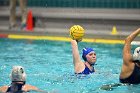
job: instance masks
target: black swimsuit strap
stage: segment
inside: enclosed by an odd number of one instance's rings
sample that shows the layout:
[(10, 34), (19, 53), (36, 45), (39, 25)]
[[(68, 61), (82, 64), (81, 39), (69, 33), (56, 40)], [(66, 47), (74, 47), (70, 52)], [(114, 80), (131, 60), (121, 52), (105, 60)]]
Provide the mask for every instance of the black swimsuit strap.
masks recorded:
[(6, 93), (9, 92), (10, 92), (11, 88), (11, 86), (9, 86), (6, 92)]
[[(21, 93), (26, 92), (22, 90), (22, 87), (25, 85), (23, 84), (18, 84), (17, 87), (18, 87), (17, 92), (14, 93)], [(10, 85), (7, 90), (6, 92), (7, 92), (10, 93), (8, 92), (12, 93), (11, 87), (13, 86), (11, 85)]]

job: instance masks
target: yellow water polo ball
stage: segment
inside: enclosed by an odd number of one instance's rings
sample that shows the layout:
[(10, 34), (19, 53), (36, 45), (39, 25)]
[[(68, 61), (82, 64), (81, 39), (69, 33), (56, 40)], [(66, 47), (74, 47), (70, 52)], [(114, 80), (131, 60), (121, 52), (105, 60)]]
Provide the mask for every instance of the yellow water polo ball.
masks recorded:
[(85, 31), (83, 27), (79, 25), (75, 25), (71, 27), (70, 30), (70, 37), (75, 40), (79, 40), (83, 38)]

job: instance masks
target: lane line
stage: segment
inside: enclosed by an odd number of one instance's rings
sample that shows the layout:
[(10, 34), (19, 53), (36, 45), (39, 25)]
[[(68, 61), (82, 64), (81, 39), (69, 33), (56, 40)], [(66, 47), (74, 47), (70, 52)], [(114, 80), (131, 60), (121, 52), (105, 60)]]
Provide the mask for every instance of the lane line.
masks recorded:
[[(70, 37), (66, 37), (52, 36), (44, 36), (30, 35), (23, 35), (9, 34), (0, 34), (0, 38), (4, 38), (15, 39), (23, 39), (38, 40), (45, 40), (60, 41), (66, 41), (68, 42), (72, 39)], [(112, 44), (124, 44), (124, 40), (119, 40), (115, 39), (117, 40), (105, 39), (101, 39), (87, 38), (83, 38), (82, 42), (86, 42), (97, 43)], [(140, 41), (134, 41), (133, 40), (132, 45), (140, 45)]]
[[(7, 38), (12, 39), (25, 39), (40, 40), (46, 40), (61, 41), (69, 41), (72, 39), (69, 37), (65, 37), (51, 36), (40, 36), (26, 35), (16, 35), (12, 34), (7, 36), (9, 37)], [(81, 41), (86, 42), (93, 42), (98, 43), (113, 44), (123, 44), (124, 42), (124, 40), (117, 40), (103, 39), (95, 39), (87, 38), (83, 38), (83, 40)]]

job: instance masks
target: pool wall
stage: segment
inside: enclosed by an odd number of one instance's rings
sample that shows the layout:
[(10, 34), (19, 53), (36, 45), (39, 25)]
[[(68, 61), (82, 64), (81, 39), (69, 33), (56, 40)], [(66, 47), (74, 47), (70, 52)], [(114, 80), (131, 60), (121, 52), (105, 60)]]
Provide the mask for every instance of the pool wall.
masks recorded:
[[(0, 7), (0, 37), (3, 38), (8, 37), (6, 38), (19, 39), (46, 39), (53, 40), (70, 41), (66, 39), (69, 38), (69, 28), (73, 25), (78, 25), (76, 24), (83, 26), (85, 29), (85, 35), (83, 41), (86, 42), (108, 43), (117, 43), (122, 44), (124, 39), (131, 33), (138, 28), (139, 28), (140, 20), (140, 13), (139, 9), (100, 9), (94, 8), (90, 9), (86, 8), (50, 8), (46, 7), (46, 8), (33, 7), (29, 7), (28, 10), (32, 10), (33, 16), (35, 19), (35, 26), (32, 31), (21, 30), (20, 27), (20, 11), (18, 7), (17, 10), (17, 21), (19, 28), (10, 30), (9, 27), (9, 12), (8, 7)], [(135, 39), (136, 41), (140, 40), (140, 36)]]

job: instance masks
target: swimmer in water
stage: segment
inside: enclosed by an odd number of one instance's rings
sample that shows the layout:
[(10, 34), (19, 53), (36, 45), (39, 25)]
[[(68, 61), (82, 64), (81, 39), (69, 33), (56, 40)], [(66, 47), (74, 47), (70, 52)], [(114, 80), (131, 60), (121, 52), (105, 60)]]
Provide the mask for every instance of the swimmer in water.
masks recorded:
[(140, 34), (140, 28), (130, 34), (125, 40), (125, 42), (123, 50), (123, 62), (121, 71), (120, 76), (120, 81), (121, 83), (136, 84), (140, 84), (140, 47), (137, 47), (134, 52), (134, 54), (131, 54), (131, 43), (136, 37), (137, 36)]
[(21, 66), (14, 66), (11, 72), (10, 76), (12, 83), (11, 81), (11, 85), (7, 86), (4, 86), (0, 87), (0, 92), (5, 93), (23, 93), (31, 91), (34, 91), (46, 93), (48, 92), (45, 92), (41, 90), (40, 91), (37, 87), (27, 84), (26, 83), (26, 74), (23, 67)]
[(83, 48), (83, 52), (82, 57), (85, 62), (82, 62), (82, 61), (79, 54), (78, 47), (78, 42), (80, 41), (75, 40), (71, 40), (72, 51), (73, 57), (73, 62), (74, 66), (75, 74), (83, 74), (87, 75), (91, 73), (95, 72), (94, 65), (96, 61), (96, 55), (95, 51), (91, 48)]

